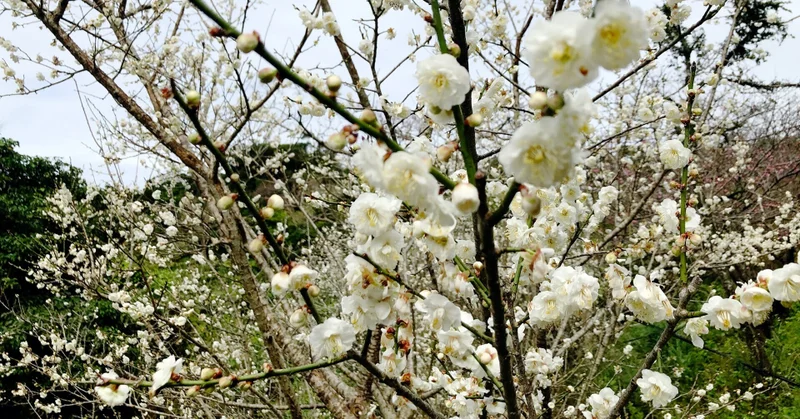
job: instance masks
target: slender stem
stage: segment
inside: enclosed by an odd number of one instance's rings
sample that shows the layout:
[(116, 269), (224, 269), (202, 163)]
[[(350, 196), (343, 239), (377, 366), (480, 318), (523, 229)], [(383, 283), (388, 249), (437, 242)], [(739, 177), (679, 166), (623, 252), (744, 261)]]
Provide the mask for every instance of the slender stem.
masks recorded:
[[(680, 250), (680, 279), (682, 285), (686, 285), (688, 279), (687, 272), (687, 258), (686, 253), (688, 241), (685, 236), (686, 230), (686, 226), (688, 191), (688, 170), (689, 163), (682, 168), (681, 175), (680, 219), (679, 222), (680, 235), (684, 240), (684, 244)], [(686, 108), (687, 115), (684, 121), (685, 126), (683, 143), (684, 147), (689, 148), (694, 132), (694, 127), (692, 119), (694, 99), (696, 95), (694, 91), (694, 83), (696, 71), (696, 65), (693, 63), (690, 70), (688, 85), (688, 96)]]
[[(457, 134), (459, 138), (460, 147), (459, 147), (465, 166), (468, 176), (469, 181), (474, 184), (475, 182), (475, 174), (477, 170), (477, 165), (472, 145), (469, 142), (465, 124), (465, 117), (462, 108), (463, 105), (457, 105), (452, 108)], [(432, 12), (434, 28), (436, 33), (440, 51), (444, 54), (450, 54), (445, 37), (438, 0), (431, 0)], [(465, 47), (461, 52), (462, 56), (468, 56), (468, 52)], [(471, 100), (471, 95), (469, 93), (464, 102)]]
[[(234, 382), (254, 381), (272, 377), (290, 375), (335, 365), (353, 358), (352, 354), (345, 354), (338, 357), (300, 366), (281, 369), (276, 369), (259, 373), (239, 376), (235, 378)], [(185, 387), (198, 386), (202, 388), (218, 386), (220, 379), (200, 380), (190, 380), (182, 379), (178, 381), (171, 380), (161, 388), (178, 387)], [(82, 384), (94, 384), (99, 386), (112, 385), (127, 385), (133, 387), (152, 387), (152, 381), (120, 379), (113, 379), (109, 380), (104, 380), (100, 384), (89, 382), (85, 382)]]
[(490, 214), (489, 213), (488, 223), (493, 226), (499, 223), (503, 218), (507, 212), (514, 198), (519, 190), (521, 185), (517, 182), (513, 181), (506, 193), (501, 203), (500, 207)]

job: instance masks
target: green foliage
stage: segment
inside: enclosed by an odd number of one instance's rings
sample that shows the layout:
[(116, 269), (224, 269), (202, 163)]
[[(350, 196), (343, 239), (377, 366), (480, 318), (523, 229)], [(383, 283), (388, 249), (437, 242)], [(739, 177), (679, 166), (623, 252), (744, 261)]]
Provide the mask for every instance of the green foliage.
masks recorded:
[(0, 138), (0, 294), (4, 300), (9, 290), (20, 290), (25, 282), (24, 278), (31, 263), (36, 260), (37, 234), (43, 234), (56, 228), (43, 213), (47, 206), (47, 198), (63, 185), (75, 193), (82, 194), (86, 187), (81, 177), (81, 171), (62, 162), (49, 160), (44, 158), (24, 156), (14, 150), (19, 144), (11, 139)]

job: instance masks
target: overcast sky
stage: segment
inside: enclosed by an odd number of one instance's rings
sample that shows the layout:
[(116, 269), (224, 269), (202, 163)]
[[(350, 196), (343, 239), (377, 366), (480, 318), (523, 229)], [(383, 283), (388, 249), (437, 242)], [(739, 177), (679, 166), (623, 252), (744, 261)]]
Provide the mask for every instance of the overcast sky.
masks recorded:
[[(4, 97), (0, 98), (0, 136), (11, 138), (21, 143), (20, 151), (25, 154), (60, 158), (84, 170), (86, 179), (102, 182), (108, 179), (103, 161), (94, 150), (93, 130), (86, 119), (78, 91), (103, 113), (119, 110), (88, 77), (84, 76), (32, 95)], [(293, 5), (312, 7), (313, 0), (291, 2), (266, 0), (258, 11), (257, 19), (251, 21), (265, 24), (252, 28), (260, 31), (270, 47), (290, 52), (304, 30)], [(763, 46), (772, 54), (769, 59), (753, 72), (763, 80), (800, 81), (800, 39), (790, 38), (780, 44), (768, 43)], [(35, 25), (10, 31), (11, 17), (0, 14), (0, 34), (31, 55), (52, 55), (53, 50), (49, 45), (53, 38)], [(390, 13), (385, 25), (396, 28), (398, 35), (396, 39), (384, 44), (378, 56), (387, 58), (381, 69), (386, 72), (393, 67), (402, 51), (407, 51), (407, 33), (411, 27), (421, 32), (423, 23), (405, 13)], [(364, 17), (365, 7), (353, 7), (353, 0), (331, 0), (346, 41), (356, 47), (361, 37), (353, 18)], [(323, 37), (323, 43), (300, 61), (299, 66), (332, 65), (340, 60), (330, 38)], [(122, 165), (127, 183), (139, 183), (152, 173), (139, 165), (136, 158), (131, 158)], [(410, 62), (393, 74), (394, 84), (403, 87), (396, 95), (404, 95), (413, 81), (414, 66)], [(791, 10), (780, 15), (784, 21), (800, 14), (800, 0), (794, 0), (787, 7)], [(728, 30), (726, 26), (711, 26), (706, 29), (712, 39), (723, 36)], [(31, 66), (15, 68), (29, 80), (35, 80), (37, 69)], [(8, 94), (16, 90), (14, 83), (0, 80), (0, 94)], [(800, 18), (789, 23), (789, 34), (800, 35)], [(645, 9), (652, 7), (656, 0), (633, 0), (632, 3)], [(592, 85), (596, 88), (613, 81), (613, 75), (607, 74)], [(702, 8), (702, 1), (689, 1), (696, 12)], [(8, 54), (0, 49), (0, 60), (7, 60)], [(697, 16), (688, 19), (692, 22)]]

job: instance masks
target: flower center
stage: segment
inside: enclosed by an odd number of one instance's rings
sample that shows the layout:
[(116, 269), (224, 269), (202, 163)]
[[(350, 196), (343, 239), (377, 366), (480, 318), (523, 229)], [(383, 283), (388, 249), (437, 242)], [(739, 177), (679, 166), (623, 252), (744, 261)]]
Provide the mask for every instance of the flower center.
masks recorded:
[(617, 44), (622, 37), (624, 30), (619, 24), (611, 23), (604, 26), (600, 29), (600, 37), (608, 44), (612, 45)]
[(441, 91), (448, 86), (449, 83), (447, 78), (445, 74), (440, 73), (435, 76), (435, 77), (433, 81), (433, 85), (435, 86), (438, 91)]
[(562, 43), (561, 48), (555, 48), (552, 50), (550, 55), (553, 60), (558, 62), (562, 64), (566, 64), (574, 58), (575, 52), (573, 48), (569, 45), (565, 43)]
[(379, 216), (378, 212), (377, 210), (373, 208), (369, 208), (366, 212), (366, 217), (368, 218), (370, 226), (374, 227), (378, 224)]
[(545, 160), (546, 156), (544, 149), (539, 145), (534, 145), (527, 150), (525, 156), (525, 160), (529, 163), (538, 164)]
[(731, 317), (730, 312), (726, 310), (722, 310), (717, 313), (717, 316), (722, 325), (726, 328), (730, 328), (731, 326)]

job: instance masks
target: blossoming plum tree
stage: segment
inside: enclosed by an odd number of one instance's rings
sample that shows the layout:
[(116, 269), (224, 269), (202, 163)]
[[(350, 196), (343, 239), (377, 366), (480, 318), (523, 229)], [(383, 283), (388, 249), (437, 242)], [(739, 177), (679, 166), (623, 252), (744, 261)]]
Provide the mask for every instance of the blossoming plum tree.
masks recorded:
[[(101, 151), (111, 163), (128, 152), (147, 153), (168, 181), (144, 194), (119, 186), (100, 188), (77, 200), (65, 188), (52, 198), (51, 216), (66, 232), (54, 238), (29, 279), (56, 296), (103, 300), (131, 325), (127, 330), (85, 330), (98, 322), (99, 312), (74, 319), (67, 313), (54, 314), (51, 325), (36, 324), (38, 343), (50, 351), (42, 356), (23, 343), (18, 354), (4, 354), (3, 372), (33, 368), (51, 379), (49, 388), (19, 388), (14, 397), (40, 395), (35, 408), (57, 414), (67, 401), (139, 409), (141, 414), (243, 416), (255, 409), (271, 416), (300, 418), (311, 408), (337, 418), (384, 417), (555, 417), (616, 418), (626, 410), (699, 417), (794, 382), (761, 367), (759, 373), (779, 381), (745, 383), (718, 403), (698, 404), (707, 390), (677, 387), (681, 375), (662, 367), (661, 353), (680, 338), (707, 349), (702, 336), (763, 325), (800, 298), (800, 265), (793, 260), (800, 235), (794, 180), (800, 169), (793, 136), (774, 146), (779, 126), (739, 105), (742, 97), (761, 98), (737, 72), (744, 57), (728, 54), (756, 41), (736, 36), (740, 17), (757, 6), (779, 12), (776, 2), (670, 0), (648, 12), (621, 0), (520, 2), (370, 0), (362, 3), (361, 40), (356, 47), (327, 0), (297, 6), (304, 31), (294, 51), (282, 57), (272, 36), (250, 30), (256, 5), (205, 1), (169, 2), (1, 0), (17, 19), (37, 21), (68, 58), (35, 59), (1, 38), (13, 61), (44, 65), (53, 72), (34, 88), (4, 62), (5, 77), (16, 81), (23, 95), (86, 73), (127, 115), (97, 121)], [(382, 47), (402, 30), (381, 25), (394, 15), (423, 26), (407, 30), (409, 51), (399, 54)], [(300, 68), (303, 52), (316, 43), (337, 47), (337, 63)], [(314, 161), (288, 170), (294, 153), (282, 143), (306, 138), (316, 148)], [(658, 337), (634, 354), (623, 338), (633, 330), (657, 327)], [(688, 49), (684, 68), (654, 75), (667, 51)], [(716, 45), (697, 35), (708, 21), (726, 23), (731, 31)], [(395, 74), (413, 71), (414, 86), (399, 94)], [(592, 95), (589, 90), (602, 72), (618, 79)], [(780, 28), (780, 19), (772, 15), (759, 25)], [(779, 127), (794, 136), (798, 132), (793, 120)], [(380, 64), (387, 54), (396, 62), (388, 68)]]

